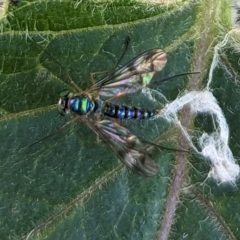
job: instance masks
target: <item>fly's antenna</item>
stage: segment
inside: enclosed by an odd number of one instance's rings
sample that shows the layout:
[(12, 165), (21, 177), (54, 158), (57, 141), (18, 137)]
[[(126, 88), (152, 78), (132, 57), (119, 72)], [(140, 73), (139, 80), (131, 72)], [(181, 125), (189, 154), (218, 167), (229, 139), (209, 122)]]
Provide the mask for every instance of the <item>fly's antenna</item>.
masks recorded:
[(186, 72), (188, 73), (184, 73), (178, 74), (173, 76), (158, 80), (159, 81), (154, 81), (148, 84), (147, 87), (161, 84), (168, 81), (176, 78), (182, 76), (195, 74), (199, 74), (201, 72), (188, 72), (190, 73)]

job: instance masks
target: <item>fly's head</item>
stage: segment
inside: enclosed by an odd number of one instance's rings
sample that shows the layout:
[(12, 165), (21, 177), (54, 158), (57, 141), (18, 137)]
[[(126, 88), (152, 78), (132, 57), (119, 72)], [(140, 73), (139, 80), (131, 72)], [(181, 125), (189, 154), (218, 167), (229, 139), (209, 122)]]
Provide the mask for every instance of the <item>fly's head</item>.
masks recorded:
[(73, 94), (68, 91), (69, 90), (65, 90), (60, 93), (60, 98), (59, 98), (57, 106), (58, 106), (58, 110), (61, 115), (66, 115), (70, 113), (71, 112), (69, 108), (69, 103), (68, 105), (69, 100), (72, 96)]

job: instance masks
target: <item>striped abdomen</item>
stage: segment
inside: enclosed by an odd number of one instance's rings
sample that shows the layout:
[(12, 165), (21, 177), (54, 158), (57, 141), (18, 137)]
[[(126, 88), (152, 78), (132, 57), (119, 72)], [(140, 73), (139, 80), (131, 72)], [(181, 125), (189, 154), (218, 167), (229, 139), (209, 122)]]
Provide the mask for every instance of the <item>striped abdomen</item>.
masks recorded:
[(103, 107), (103, 111), (102, 113), (107, 116), (114, 118), (124, 119), (141, 119), (150, 118), (155, 115), (155, 112), (147, 109), (133, 107), (127, 106), (121, 106), (114, 104), (113, 104), (106, 102)]

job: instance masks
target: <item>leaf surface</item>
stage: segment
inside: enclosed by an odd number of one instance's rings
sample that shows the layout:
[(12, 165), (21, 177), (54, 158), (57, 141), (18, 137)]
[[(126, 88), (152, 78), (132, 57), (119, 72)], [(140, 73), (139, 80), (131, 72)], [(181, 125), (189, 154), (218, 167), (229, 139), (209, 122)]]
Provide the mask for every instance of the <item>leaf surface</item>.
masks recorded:
[[(239, 156), (239, 93), (239, 32), (234, 28), (230, 18), (232, 10), (229, 1), (183, 1), (167, 4), (137, 2), (133, 1), (47, 1), (22, 1), (16, 6), (10, 5), (0, 12), (0, 21), (2, 32), (0, 36), (0, 173), (0, 235), (2, 239), (212, 239), (239, 239), (240, 233), (238, 212), (239, 206), (238, 180), (236, 185), (220, 184), (208, 177), (209, 163), (194, 153), (189, 154), (152, 148), (148, 148), (159, 168), (159, 173), (153, 178), (142, 178), (126, 170), (107, 146), (97, 140), (95, 135), (80, 119), (74, 120), (70, 117), (59, 116), (56, 105), (61, 91), (65, 89), (76, 92), (66, 74), (65, 68), (73, 80), (81, 89), (86, 90), (93, 84), (90, 77), (91, 73), (107, 70), (111, 72), (122, 53), (126, 38), (131, 37), (130, 45), (120, 64), (124, 64), (139, 54), (151, 48), (162, 48), (167, 52), (168, 62), (164, 69), (155, 75), (155, 80), (184, 72), (201, 71), (199, 75), (193, 75), (172, 80), (156, 87), (154, 92), (156, 100), (154, 102), (141, 92), (119, 99), (119, 103), (145, 107), (150, 109), (161, 108), (167, 103), (174, 100), (185, 91), (202, 90), (206, 86), (209, 70), (215, 55), (214, 48), (226, 38), (226, 44), (218, 48), (218, 57), (209, 89), (217, 99), (230, 129), (230, 146), (234, 156)], [(123, 125), (142, 138), (167, 147), (187, 149), (189, 146), (179, 129), (162, 118), (149, 121), (121, 121)], [(184, 111), (180, 114), (184, 126), (190, 131), (205, 131), (211, 132), (214, 127), (210, 115), (188, 116)], [(28, 148), (27, 146), (58, 130), (69, 121), (73, 122), (51, 137)], [(163, 94), (164, 98), (157, 99), (159, 92)], [(31, 38), (35, 39), (42, 48), (33, 42)], [(98, 81), (101, 77), (97, 76), (94, 80)], [(57, 60), (64, 68), (59, 65), (53, 58)]]

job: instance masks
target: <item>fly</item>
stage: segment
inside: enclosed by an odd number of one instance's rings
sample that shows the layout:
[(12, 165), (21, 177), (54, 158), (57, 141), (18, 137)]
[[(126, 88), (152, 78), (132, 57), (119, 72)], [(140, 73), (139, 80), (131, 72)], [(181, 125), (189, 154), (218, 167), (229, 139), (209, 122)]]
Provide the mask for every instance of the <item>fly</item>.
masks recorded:
[[(109, 75), (93, 85), (90, 89), (82, 92), (76, 93), (65, 91), (61, 95), (57, 105), (61, 115), (72, 114), (83, 120), (114, 152), (126, 167), (130, 169), (134, 172), (142, 176), (149, 177), (154, 176), (157, 172), (158, 168), (150, 155), (144, 147), (147, 144), (174, 151), (188, 152), (187, 150), (173, 149), (164, 147), (144, 140), (134, 135), (126, 128), (113, 120), (116, 119), (148, 119), (159, 113), (157, 110), (151, 110), (143, 108), (124, 106), (112, 103), (112, 99), (115, 99), (127, 94), (133, 93), (140, 89), (151, 86), (161, 84), (173, 78), (194, 73), (184, 73), (157, 81), (151, 82), (153, 75), (157, 72), (161, 71), (167, 62), (167, 57), (165, 52), (161, 49), (156, 48), (145, 51)], [(68, 121), (61, 129), (30, 145), (31, 146), (53, 135), (70, 123)], [(95, 120), (94, 115), (106, 116), (109, 119), (101, 120)], [(39, 45), (48, 55), (62, 67), (62, 65)], [(71, 80), (75, 88), (79, 89), (73, 81)]]

